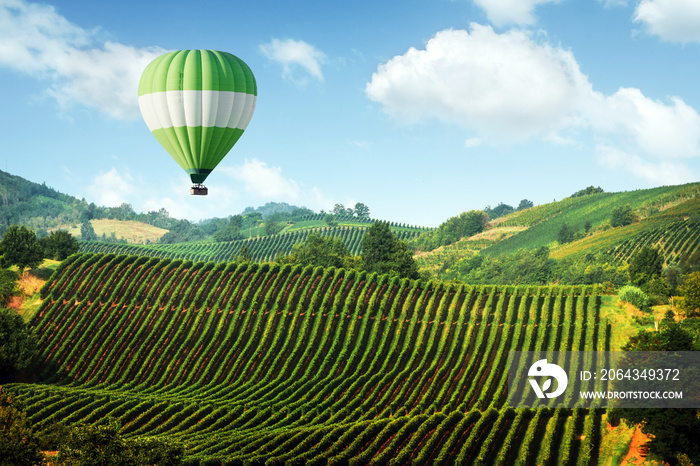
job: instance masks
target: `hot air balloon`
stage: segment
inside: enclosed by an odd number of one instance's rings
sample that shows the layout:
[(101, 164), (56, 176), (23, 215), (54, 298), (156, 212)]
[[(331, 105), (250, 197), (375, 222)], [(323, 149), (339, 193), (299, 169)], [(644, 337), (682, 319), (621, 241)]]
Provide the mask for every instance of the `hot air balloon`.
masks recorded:
[(253, 73), (243, 61), (230, 53), (210, 50), (180, 50), (166, 53), (154, 59), (143, 71), (138, 88), (138, 102), (144, 120), (149, 129), (159, 142), (179, 165), (189, 174), (192, 182), (191, 194), (206, 195), (209, 190), (201, 184), (231, 149), (241, 136), (251, 120), (257, 101), (257, 86)]

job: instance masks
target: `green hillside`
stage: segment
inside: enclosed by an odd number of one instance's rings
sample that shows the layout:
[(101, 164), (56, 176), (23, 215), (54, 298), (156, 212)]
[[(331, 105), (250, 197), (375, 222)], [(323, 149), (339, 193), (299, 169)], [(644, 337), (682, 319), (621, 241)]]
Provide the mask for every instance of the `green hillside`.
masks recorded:
[(42, 289), (43, 304), (32, 322), (39, 336), (39, 353), (32, 370), (36, 382), (6, 385), (25, 402), (29, 421), (41, 431), (59, 422), (104, 424), (109, 415), (120, 420), (125, 436), (155, 436), (181, 442), (187, 447), (186, 464), (472, 464), (589, 464), (596, 461), (602, 433), (602, 409), (538, 409), (505, 407), (508, 350), (609, 350), (611, 327), (601, 315), (601, 301), (595, 288), (578, 287), (446, 286), (438, 283), (402, 280), (341, 269), (161, 260), (147, 257), (79, 254), (67, 259)]
[[(668, 216), (663, 216), (663, 211), (671, 207), (694, 199), (700, 195), (700, 182), (678, 186), (670, 186), (617, 193), (601, 193), (566, 199), (511, 214), (496, 221), (497, 226), (525, 226), (527, 229), (486, 249), (485, 254), (493, 255), (513, 253), (522, 248), (531, 250), (543, 246), (557, 247), (557, 233), (565, 222), (575, 231), (583, 234), (586, 221), (590, 222), (594, 236), (609, 228), (610, 219), (614, 209), (630, 205), (640, 219), (655, 216), (659, 219), (668, 220)], [(608, 249), (615, 246), (610, 240), (604, 248)], [(644, 226), (652, 226), (649, 222)], [(620, 237), (627, 236), (623, 232)]]

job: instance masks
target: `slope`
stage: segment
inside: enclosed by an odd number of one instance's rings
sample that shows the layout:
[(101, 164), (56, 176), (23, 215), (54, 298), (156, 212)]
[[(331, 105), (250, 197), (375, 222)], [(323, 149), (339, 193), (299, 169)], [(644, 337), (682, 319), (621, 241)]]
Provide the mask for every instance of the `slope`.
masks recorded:
[(12, 384), (8, 388), (24, 399), (30, 421), (43, 430), (58, 422), (104, 423), (107, 416), (119, 418), (127, 436), (156, 435), (187, 444), (189, 464), (321, 464), (492, 463), (511, 464), (515, 461), (589, 464), (595, 460), (602, 411), (595, 409), (513, 409), (505, 406), (508, 350), (609, 349), (610, 326), (600, 318), (600, 300), (594, 288), (554, 287), (458, 287), (396, 279), (344, 270), (230, 263), (220, 264), (130, 256), (81, 254), (67, 259), (42, 289), (45, 300), (33, 322), (41, 342), (34, 368), (37, 384)]

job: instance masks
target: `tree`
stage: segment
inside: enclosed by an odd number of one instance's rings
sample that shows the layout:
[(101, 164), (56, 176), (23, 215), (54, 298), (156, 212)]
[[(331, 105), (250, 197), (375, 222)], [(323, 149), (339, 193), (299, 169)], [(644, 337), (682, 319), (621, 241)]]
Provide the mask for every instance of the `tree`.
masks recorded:
[(81, 239), (83, 241), (97, 241), (97, 235), (90, 221), (86, 220), (82, 222), (80, 229)]
[(533, 202), (527, 199), (522, 199), (516, 209), (518, 211), (526, 209), (531, 208), (535, 205), (534, 204)]
[(685, 317), (700, 317), (700, 272), (694, 272), (686, 276), (685, 276), (679, 289), (682, 298), (678, 304), (678, 308)]
[(39, 241), (44, 251), (44, 257), (62, 261), (72, 254), (77, 253), (79, 249), (79, 245), (76, 239), (69, 233), (63, 230), (61, 230), (50, 233), (48, 237), (44, 238)]
[(338, 223), (336, 219), (334, 214), (326, 214), (324, 218), (324, 220), (329, 227), (334, 227), (338, 225)]
[(355, 204), (354, 209), (354, 214), (359, 218), (369, 218), (370, 216), (370, 211), (369, 207), (362, 203), (359, 202)]
[(38, 266), (43, 261), (43, 251), (37, 240), (35, 233), (24, 226), (11, 225), (5, 233), (0, 244), (0, 252), (3, 256), (3, 261), (8, 264), (17, 265), (21, 275), (26, 267), (32, 268)]
[(37, 344), (36, 339), (31, 329), (24, 321), (21, 316), (12, 310), (4, 308), (0, 308), (0, 381), (9, 379), (15, 371), (28, 367), (32, 359), (37, 352)]
[(265, 229), (265, 233), (267, 236), (271, 236), (276, 234), (280, 232), (284, 227), (284, 224), (281, 223), (271, 219), (268, 219), (265, 223), (264, 225)]
[(628, 225), (634, 222), (634, 215), (631, 207), (628, 203), (627, 205), (618, 207), (614, 209), (611, 214), (611, 218), (610, 223), (612, 227), (616, 227)]
[(11, 270), (7, 269), (0, 269), (0, 306), (6, 306), (10, 301), (12, 297), (16, 294), (18, 290), (17, 281), (18, 277), (17, 273)]
[(281, 262), (288, 262), (305, 266), (311, 265), (315, 266), (332, 267), (346, 267), (352, 263), (352, 258), (348, 252), (342, 239), (330, 237), (322, 237), (317, 234), (313, 233), (309, 235), (304, 243), (299, 243), (294, 246), (291, 254)]
[(9, 394), (0, 385), (0, 465), (31, 466), (44, 464), (44, 457), (40, 449), (38, 438), (31, 428), (21, 405), (16, 398)]
[[(616, 408), (609, 411), (609, 417), (616, 417), (625, 419), (628, 423), (641, 425), (643, 433), (653, 436), (650, 451), (658, 454), (667, 459), (677, 458), (681, 454), (687, 455), (694, 464), (698, 464), (700, 460), (700, 445), (697, 441), (697, 434), (700, 430), (700, 410), (696, 409), (627, 408), (623, 409)], [(698, 342), (694, 340), (693, 334), (684, 327), (684, 323), (678, 323), (674, 321), (672, 312), (661, 321), (658, 332), (642, 330), (630, 338), (628, 342), (622, 349), (626, 351), (689, 351), (698, 350)]]
[(363, 239), (362, 250), (362, 267), (369, 272), (376, 272), (381, 274), (385, 274), (393, 272), (403, 278), (408, 278), (415, 279), (419, 278), (418, 269), (411, 252), (405, 244), (393, 235), (387, 222), (379, 221), (373, 224), (367, 231)]
[(638, 286), (642, 286), (655, 276), (661, 276), (664, 260), (662, 255), (657, 249), (645, 246), (637, 253), (636, 253), (630, 262), (628, 271), (631, 281)]
[(575, 233), (572, 227), (570, 227), (567, 223), (563, 223), (558, 233), (557, 239), (560, 244), (564, 244), (573, 241), (575, 236)]

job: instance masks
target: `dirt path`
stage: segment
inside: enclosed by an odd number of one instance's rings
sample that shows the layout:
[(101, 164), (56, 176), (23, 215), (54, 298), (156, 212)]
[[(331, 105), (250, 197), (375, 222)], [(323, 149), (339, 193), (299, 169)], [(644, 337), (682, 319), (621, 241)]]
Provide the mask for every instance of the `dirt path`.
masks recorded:
[(647, 435), (642, 432), (638, 425), (635, 430), (634, 434), (630, 443), (629, 451), (621, 463), (621, 465), (643, 464), (649, 448), (647, 444), (650, 439)]

